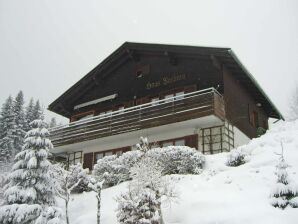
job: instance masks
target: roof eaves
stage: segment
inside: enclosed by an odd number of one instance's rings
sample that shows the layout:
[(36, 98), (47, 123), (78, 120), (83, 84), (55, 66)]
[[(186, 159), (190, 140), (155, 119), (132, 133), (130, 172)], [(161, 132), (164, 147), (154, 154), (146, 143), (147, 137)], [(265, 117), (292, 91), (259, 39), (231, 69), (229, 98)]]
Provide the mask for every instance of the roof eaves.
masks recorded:
[(260, 86), (256, 80), (252, 75), (245, 67), (241, 62), (237, 56), (232, 50), (233, 49), (229, 49), (228, 51), (232, 58), (238, 63), (241, 68), (246, 74), (248, 77), (258, 89), (263, 95), (266, 99), (272, 106), (273, 108), (277, 113), (280, 117), (280, 119), (285, 120), (283, 116), (274, 104), (266, 94)]

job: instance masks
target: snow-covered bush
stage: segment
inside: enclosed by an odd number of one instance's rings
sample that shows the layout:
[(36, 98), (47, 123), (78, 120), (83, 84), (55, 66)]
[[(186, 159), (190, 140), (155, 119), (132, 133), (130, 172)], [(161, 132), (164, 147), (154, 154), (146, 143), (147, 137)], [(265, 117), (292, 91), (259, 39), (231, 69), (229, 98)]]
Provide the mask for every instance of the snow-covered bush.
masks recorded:
[(294, 208), (298, 208), (298, 186), (292, 181), (290, 179), (286, 170), (288, 166), (283, 157), (282, 155), (277, 166), (277, 170), (276, 172), (277, 178), (277, 182), (275, 186), (273, 188), (271, 194), (271, 202), (272, 206), (284, 209), (286, 207), (289, 205)]
[(42, 214), (43, 215), (40, 215), (34, 224), (62, 224), (66, 223), (62, 220), (64, 220), (63, 213), (61, 209), (57, 207), (50, 206), (45, 209), (44, 210)]
[(142, 154), (143, 153), (138, 150), (134, 151), (129, 151), (118, 157), (115, 155), (107, 156), (103, 158), (98, 160), (94, 167), (94, 169), (92, 175), (102, 180), (105, 180), (104, 185), (106, 187), (108, 187), (116, 185), (124, 181), (126, 181), (130, 179), (130, 169), (140, 158)]
[(229, 166), (230, 166), (234, 167), (239, 166), (245, 163), (246, 161), (247, 154), (240, 148), (236, 149), (231, 150), (227, 157), (226, 165)]
[(158, 202), (156, 198), (155, 192), (147, 188), (140, 192), (137, 192), (131, 189), (127, 193), (123, 193), (116, 199), (118, 203), (117, 214), (117, 219), (120, 224), (160, 224), (159, 220), (159, 216), (157, 206), (158, 208)]
[[(74, 186), (74, 188), (72, 190), (73, 193), (81, 193), (84, 191), (89, 191), (88, 185), (90, 181), (90, 178), (88, 174), (87, 175), (87, 170), (84, 170), (81, 164), (79, 163), (75, 165), (71, 165), (69, 168), (69, 174), (70, 174), (68, 182), (69, 182), (68, 185), (70, 186)], [(77, 183), (79, 184), (76, 184)]]
[(159, 162), (163, 169), (162, 173), (163, 175), (174, 174), (199, 174), (202, 169), (205, 162), (205, 158), (203, 154), (196, 150), (192, 148), (185, 146), (168, 146), (163, 148), (158, 148), (152, 149), (147, 152), (148, 156), (153, 158)]
[[(190, 148), (186, 146), (167, 146), (169, 147), (152, 149), (148, 150), (147, 155), (160, 163), (162, 167), (162, 175), (175, 174), (195, 174), (199, 173), (202, 169), (205, 162), (205, 157), (201, 153), (194, 149)], [(98, 160), (96, 165), (94, 166), (93, 175), (105, 180), (104, 186), (107, 187), (113, 186), (125, 181), (130, 180), (130, 171), (133, 166), (138, 163), (140, 159), (144, 154), (141, 150), (127, 152), (118, 157), (116, 155), (108, 156)]]

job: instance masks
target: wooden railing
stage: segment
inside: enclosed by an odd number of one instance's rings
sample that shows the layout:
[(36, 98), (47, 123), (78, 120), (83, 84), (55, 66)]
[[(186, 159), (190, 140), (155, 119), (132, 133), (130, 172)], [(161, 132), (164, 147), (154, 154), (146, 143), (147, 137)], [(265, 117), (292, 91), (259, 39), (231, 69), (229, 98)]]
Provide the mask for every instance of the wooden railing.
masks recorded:
[(223, 97), (213, 88), (210, 88), (174, 97), (140, 105), (109, 113), (110, 114), (100, 115), (96, 116), (50, 129), (50, 137), (55, 147), (105, 137), (119, 134), (168, 124), (206, 116), (213, 114), (224, 120), (225, 116), (224, 104)]

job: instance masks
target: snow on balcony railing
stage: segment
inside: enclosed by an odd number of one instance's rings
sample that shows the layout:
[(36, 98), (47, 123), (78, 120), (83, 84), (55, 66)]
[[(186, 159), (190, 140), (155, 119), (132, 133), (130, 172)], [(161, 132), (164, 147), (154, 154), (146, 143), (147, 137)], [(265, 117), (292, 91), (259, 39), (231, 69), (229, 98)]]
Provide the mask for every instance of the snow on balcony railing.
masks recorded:
[[(201, 90), (148, 103), (131, 107), (116, 111), (111, 112), (103, 115), (99, 115), (63, 125), (50, 129), (51, 135), (51, 139), (55, 146), (73, 143), (121, 133), (133, 131), (152, 126), (157, 126), (181, 120), (180, 116), (173, 119), (175, 115), (189, 114), (191, 119), (194, 115), (199, 117), (199, 114), (195, 115), (196, 112), (205, 113), (212, 113), (216, 109), (216, 105), (223, 105), (222, 97), (215, 88), (209, 88), (207, 89)], [(222, 107), (223, 113), (218, 113), (219, 116), (224, 115), (224, 107)], [(219, 103), (215, 104), (215, 97)]]

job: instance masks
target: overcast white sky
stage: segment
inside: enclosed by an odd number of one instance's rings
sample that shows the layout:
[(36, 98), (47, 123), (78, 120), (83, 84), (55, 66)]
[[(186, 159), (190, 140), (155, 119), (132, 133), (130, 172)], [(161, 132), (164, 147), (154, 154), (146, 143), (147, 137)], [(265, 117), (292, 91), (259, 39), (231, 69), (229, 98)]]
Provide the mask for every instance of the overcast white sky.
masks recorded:
[(128, 41), (206, 46), (231, 47), (280, 110), (286, 115), (288, 99), (298, 77), (298, 0), (251, 0), (247, 1), (233, 0), (204, 1), (178, 0), (121, 0), (117, 1), (89, 0), (0, 0), (0, 103), (2, 104), (9, 94), (15, 95), (22, 88), (27, 99), (32, 96), (41, 100), (45, 107), (59, 96), (124, 42)]

